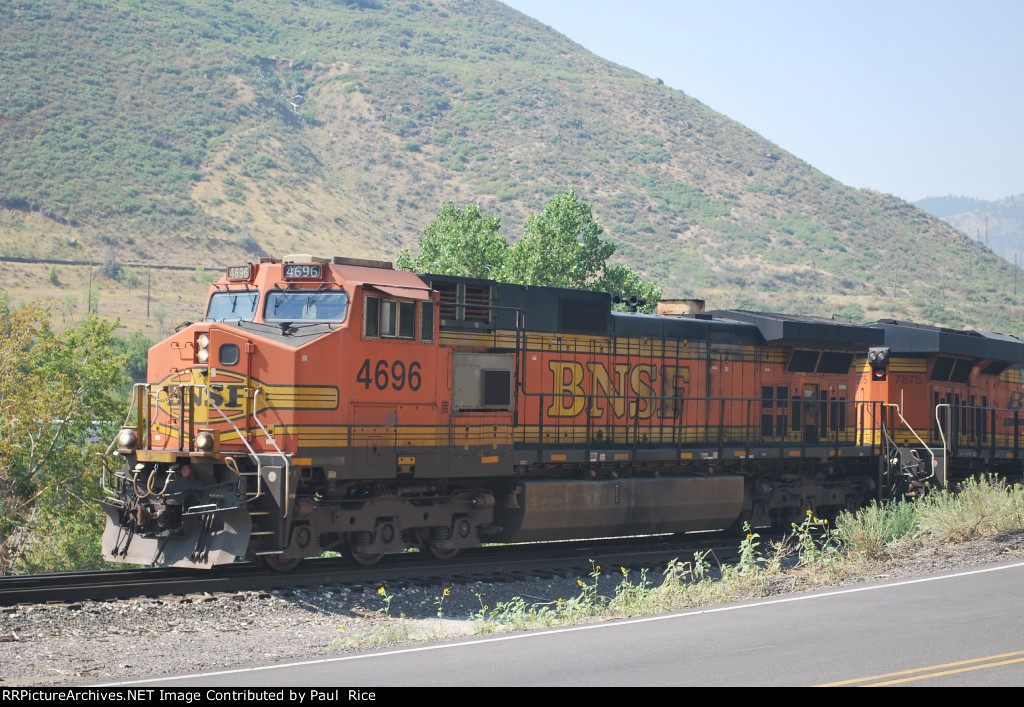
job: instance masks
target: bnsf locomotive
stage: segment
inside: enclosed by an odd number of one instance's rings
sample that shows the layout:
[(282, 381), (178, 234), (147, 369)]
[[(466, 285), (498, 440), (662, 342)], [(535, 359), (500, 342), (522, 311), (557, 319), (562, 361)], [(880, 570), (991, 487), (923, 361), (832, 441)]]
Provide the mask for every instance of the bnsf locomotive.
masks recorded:
[(868, 325), (739, 311), (705, 312), (698, 300), (660, 302), (658, 315), (613, 312), (609, 294), (393, 271), (388, 263), (294, 256), (233, 267), (211, 288), (203, 322), (189, 324), (149, 350), (148, 383), (137, 385), (128, 421), (112, 446), (127, 463), (105, 476), (107, 525), (102, 542), (106, 559), (133, 563), (206, 567), (245, 556), (282, 570), (332, 548), (365, 565), (413, 546), (442, 559), (484, 543), (615, 536), (792, 523), (810, 510), (823, 517), (984, 471), (1020, 476), (1023, 343), (1012, 337), (915, 325), (887, 320)]

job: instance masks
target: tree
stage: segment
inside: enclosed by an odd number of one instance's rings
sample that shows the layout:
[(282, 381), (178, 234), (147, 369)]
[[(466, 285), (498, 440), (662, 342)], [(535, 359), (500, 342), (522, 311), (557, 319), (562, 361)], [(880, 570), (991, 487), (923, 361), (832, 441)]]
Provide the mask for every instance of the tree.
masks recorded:
[(613, 242), (600, 240), (604, 230), (595, 219), (590, 205), (580, 201), (574, 188), (570, 187), (563, 193), (551, 199), (542, 214), (532, 214), (527, 218), (524, 237), (510, 248), (500, 230), (500, 221), (497, 216), (483, 214), (478, 204), (459, 210), (450, 202), (444, 203), (441, 213), (427, 229), (420, 243), (422, 255), (414, 260), (407, 251), (400, 254), (397, 263), (399, 268), (412, 271), (486, 278), (513, 283), (605, 291), (626, 298), (637, 296), (647, 299), (642, 311), (653, 311), (661, 294), (660, 285), (643, 280), (626, 265), (607, 263), (617, 248)]
[(123, 401), (114, 394), (124, 374), (125, 356), (116, 352), (112, 331), (116, 325), (91, 316), (76, 328), (57, 333), (50, 329), (48, 312), (37, 303), (1, 312), (0, 322), (0, 574), (12, 565), (33, 571), (77, 568), (82, 553), (92, 553), (91, 566), (98, 565), (102, 515), (96, 503), (100, 466), (96, 455), (113, 436), (124, 415)]
[(542, 214), (532, 214), (527, 218), (524, 237), (511, 248), (505, 263), (504, 274), (508, 282), (585, 289), (598, 289), (607, 259), (615, 252), (616, 246), (608, 241), (602, 241), (603, 228), (594, 219), (590, 205), (579, 200), (574, 188), (570, 187), (562, 194), (551, 199)]
[(422, 254), (414, 260), (406, 250), (399, 255), (397, 263), (398, 267), (405, 270), (493, 279), (499, 275), (508, 250), (506, 239), (500, 232), (500, 220), (497, 216), (484, 214), (478, 204), (459, 209), (451, 202), (445, 202), (442, 207), (441, 212), (427, 228), (419, 242)]

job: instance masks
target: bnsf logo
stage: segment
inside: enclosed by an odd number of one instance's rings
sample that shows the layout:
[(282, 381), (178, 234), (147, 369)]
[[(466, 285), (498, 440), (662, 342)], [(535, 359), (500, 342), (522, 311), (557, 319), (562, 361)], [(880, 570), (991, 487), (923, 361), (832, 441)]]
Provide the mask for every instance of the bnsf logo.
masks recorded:
[(591, 418), (601, 417), (608, 409), (617, 419), (626, 416), (647, 419), (657, 416), (663, 419), (676, 417), (676, 401), (671, 399), (685, 396), (685, 387), (690, 381), (690, 367), (660, 366), (653, 364), (614, 363), (611, 372), (602, 362), (550, 361), (548, 366), (553, 376), (552, 391), (554, 398), (546, 413), (552, 417), (575, 417), (585, 412)]
[(1024, 405), (1024, 392), (1020, 391), (1013, 391), (1010, 395), (1008, 404), (1008, 408), (1012, 410), (1020, 410)]
[[(172, 416), (177, 413), (183, 394), (187, 396), (190, 390), (193, 397), (191, 404), (200, 409), (204, 408), (211, 404), (228, 413), (229, 419), (236, 419), (242, 416), (247, 398), (251, 400), (253, 388), (249, 388), (247, 393), (247, 387), (243, 384), (222, 384), (214, 383), (208, 392), (202, 387), (196, 387), (169, 385), (162, 389), (159, 395), (159, 406), (162, 412)], [(266, 407), (265, 401), (261, 399), (261, 410)], [(184, 404), (189, 405), (188, 396)]]
[[(218, 407), (230, 409), (237, 409), (242, 407), (243, 403), (246, 399), (246, 386), (241, 384), (228, 384), (220, 385), (216, 383), (210, 386), (209, 394), (209, 398), (212, 403)], [(202, 389), (197, 391), (198, 404), (202, 405), (206, 403)]]

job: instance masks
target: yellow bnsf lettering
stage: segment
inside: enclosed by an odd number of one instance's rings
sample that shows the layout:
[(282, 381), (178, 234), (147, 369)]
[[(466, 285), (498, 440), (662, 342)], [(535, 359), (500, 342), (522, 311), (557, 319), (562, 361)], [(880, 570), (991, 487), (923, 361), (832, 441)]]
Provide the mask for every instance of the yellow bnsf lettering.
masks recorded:
[(573, 361), (551, 361), (548, 366), (554, 375), (554, 383), (553, 387), (554, 399), (551, 406), (547, 409), (547, 414), (552, 417), (573, 417), (582, 412), (585, 405), (585, 395), (581, 384), (584, 377), (584, 370), (582, 365)]
[(1022, 409), (1022, 403), (1024, 403), (1024, 392), (1018, 391), (1013, 391), (1010, 395), (1008, 405), (1007, 407), (1012, 410), (1018, 410)]
[(675, 418), (678, 402), (672, 398), (679, 398), (685, 396), (685, 386), (689, 383), (690, 377), (689, 367), (665, 366), (663, 370), (662, 381), (662, 402), (659, 417), (664, 419)]
[(210, 388), (210, 399), (217, 407), (234, 409), (241, 408), (244, 400), (246, 399), (246, 386), (238, 384), (227, 384), (222, 386), (214, 383)]
[(575, 417), (585, 411), (590, 418), (602, 417), (608, 408), (616, 418), (627, 416), (650, 420), (656, 414), (663, 419), (675, 417), (677, 404), (673, 399), (683, 397), (690, 378), (689, 366), (663, 366), (659, 381), (659, 368), (657, 364), (645, 363), (640, 364), (618, 363), (608, 365), (598, 362), (548, 361), (548, 366), (553, 375), (551, 390), (553, 395), (552, 404), (546, 409), (549, 417)]
[(650, 364), (638, 364), (631, 369), (629, 379), (632, 391), (639, 400), (630, 401), (629, 416), (642, 419), (648, 419), (653, 416), (655, 408), (649, 399), (655, 396), (654, 381), (657, 376), (657, 366)]
[(588, 363), (587, 367), (591, 374), (592, 386), (591, 406), (588, 413), (591, 417), (598, 417), (605, 413), (601, 403), (606, 402), (610, 404), (616, 417), (623, 417), (625, 410), (625, 400), (622, 394), (624, 390), (622, 384), (624, 375), (629, 369), (629, 364), (623, 363), (614, 366), (618, 383), (613, 385), (608, 371), (604, 365), (599, 363)]

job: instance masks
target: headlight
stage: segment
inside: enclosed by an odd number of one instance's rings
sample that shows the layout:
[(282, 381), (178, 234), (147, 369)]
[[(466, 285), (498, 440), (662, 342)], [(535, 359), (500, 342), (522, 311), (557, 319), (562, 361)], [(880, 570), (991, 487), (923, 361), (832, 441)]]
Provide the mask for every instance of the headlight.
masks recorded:
[(137, 434), (134, 428), (123, 428), (118, 435), (117, 442), (121, 448), (134, 448), (137, 443)]
[(209, 353), (208, 349), (210, 342), (209, 334), (204, 332), (197, 335), (195, 340), (196, 348), (196, 361), (205, 364), (209, 359)]
[(214, 434), (210, 431), (200, 431), (195, 437), (194, 442), (196, 449), (205, 452), (210, 452), (214, 450), (215, 446), (215, 439)]

